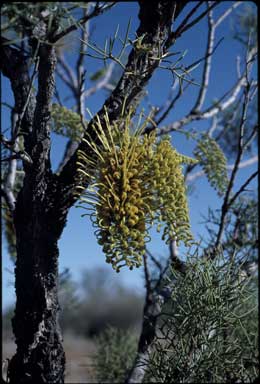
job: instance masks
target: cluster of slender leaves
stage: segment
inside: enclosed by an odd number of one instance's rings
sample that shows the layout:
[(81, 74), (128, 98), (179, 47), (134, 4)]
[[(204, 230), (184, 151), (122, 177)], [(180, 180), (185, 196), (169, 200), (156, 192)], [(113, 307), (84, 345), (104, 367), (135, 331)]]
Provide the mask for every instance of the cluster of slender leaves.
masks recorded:
[[(150, 366), (149, 378), (153, 377), (156, 382), (167, 383), (178, 382), (182, 383), (195, 382), (252, 382), (257, 376), (257, 302), (256, 285), (240, 278), (240, 267), (232, 261), (226, 262), (221, 254), (214, 261), (203, 258), (192, 257), (188, 262), (188, 268), (185, 276), (173, 270), (167, 278), (169, 284), (172, 284), (172, 295), (160, 319), (160, 325), (156, 342), (154, 343)], [(248, 327), (248, 318), (252, 322)]]
[(207, 177), (209, 182), (214, 189), (216, 189), (219, 195), (223, 195), (226, 189), (228, 181), (227, 170), (227, 161), (225, 156), (222, 150), (218, 144), (214, 139), (210, 137), (206, 134), (203, 134), (198, 142), (196, 147), (194, 151), (194, 154), (199, 161)]

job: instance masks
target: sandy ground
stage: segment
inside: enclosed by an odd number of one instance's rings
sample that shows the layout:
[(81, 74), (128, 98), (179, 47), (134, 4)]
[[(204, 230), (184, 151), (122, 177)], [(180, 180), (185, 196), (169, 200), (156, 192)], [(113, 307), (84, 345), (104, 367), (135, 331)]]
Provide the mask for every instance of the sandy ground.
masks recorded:
[[(67, 333), (64, 337), (64, 348), (66, 356), (66, 362), (65, 383), (95, 383), (94, 369), (93, 364), (91, 357), (95, 351), (95, 345), (93, 341), (81, 338), (75, 336)], [(8, 358), (10, 359), (15, 352), (15, 346), (14, 342), (10, 339), (3, 339), (3, 343), (2, 348), (3, 355), (2, 357), (4, 362)], [(6, 364), (7, 363), (3, 363), (3, 378), (6, 379)]]

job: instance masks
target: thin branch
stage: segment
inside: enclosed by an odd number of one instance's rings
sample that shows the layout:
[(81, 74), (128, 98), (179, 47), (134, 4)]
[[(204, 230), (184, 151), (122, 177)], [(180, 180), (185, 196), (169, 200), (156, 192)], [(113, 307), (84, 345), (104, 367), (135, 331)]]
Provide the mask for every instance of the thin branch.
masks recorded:
[[(233, 170), (232, 169), (231, 175), (227, 189), (224, 198), (221, 210), (221, 216), (219, 228), (217, 235), (215, 245), (216, 249), (220, 244), (224, 229), (226, 217), (229, 209), (229, 200), (232, 190), (237, 172), (239, 168), (239, 164), (241, 160), (245, 147), (243, 147), (244, 131), (246, 118), (248, 109), (250, 88), (250, 83), (248, 83), (245, 89), (245, 93), (244, 102), (242, 108), (242, 116), (239, 130), (238, 151)], [(246, 78), (248, 82), (248, 80), (250, 67), (247, 64)]]
[(84, 91), (86, 92), (84, 93), (86, 98), (90, 97), (91, 95), (95, 93), (99, 90), (103, 88), (107, 88), (108, 85), (112, 75), (115, 64), (114, 62), (111, 62), (108, 67), (104, 76), (96, 85)]
[(213, 134), (216, 130), (218, 126), (218, 119), (216, 115), (214, 116), (213, 117), (212, 122), (210, 127), (208, 131), (208, 135), (209, 137), (213, 137)]
[[(83, 27), (81, 31), (80, 48), (79, 55), (76, 66), (78, 75), (82, 69), (86, 51), (87, 51), (87, 45), (86, 43), (88, 39), (89, 35), (89, 30), (88, 32), (89, 26), (89, 25), (88, 21), (83, 24)], [(87, 9), (84, 10), (84, 16), (82, 17), (86, 17), (87, 15)]]
[(219, 4), (219, 2), (217, 1), (215, 1), (203, 12), (196, 18), (191, 22), (188, 24), (187, 24), (181, 28), (179, 27), (174, 33), (175, 37), (179, 37), (186, 31), (192, 27), (196, 24), (211, 10)]
[(150, 293), (152, 288), (151, 287), (151, 281), (150, 272), (148, 266), (147, 259), (147, 255), (145, 254), (143, 255), (144, 267), (145, 277), (146, 287), (146, 291), (149, 296)]
[[(186, 89), (188, 88), (191, 83), (187, 83), (183, 89), (180, 85), (179, 88), (178, 92), (176, 95), (169, 104), (167, 108), (159, 119), (155, 121), (156, 125), (159, 125), (168, 115), (171, 110), (172, 110), (176, 103), (180, 98), (183, 94)], [(150, 127), (146, 131), (150, 128), (150, 130), (155, 128)]]
[(201, 108), (204, 102), (209, 82), (209, 78), (211, 66), (211, 61), (212, 57), (213, 49), (215, 34), (215, 28), (213, 24), (212, 10), (208, 10), (208, 38), (206, 52), (205, 56), (206, 58), (203, 71), (202, 80), (202, 86), (200, 87), (199, 94), (197, 98), (196, 102), (191, 112), (191, 113), (200, 111)]
[[(249, 159), (239, 163), (238, 169), (241, 169), (252, 165), (258, 162), (258, 156), (253, 156), (253, 157)], [(202, 170), (190, 175), (189, 174), (186, 178), (186, 181), (189, 182), (193, 181), (198, 178), (205, 176), (205, 172)], [(231, 164), (227, 166), (227, 169), (232, 171), (234, 169), (234, 165), (236, 164)]]
[(231, 199), (230, 199), (228, 203), (227, 208), (230, 208), (233, 204), (239, 195), (244, 191), (247, 186), (258, 174), (258, 170), (252, 174), (240, 188)]
[(243, 4), (243, 2), (239, 2), (241, 1), (235, 3), (229, 8), (220, 16), (219, 17), (214, 23), (215, 28), (217, 28), (231, 12), (239, 6)]
[(57, 66), (56, 71), (57, 74), (64, 83), (69, 87), (73, 94), (74, 94), (75, 90), (75, 88), (71, 81), (69, 81), (69, 79), (65, 74), (59, 67), (60, 66)]
[[(246, 80), (247, 68), (241, 77), (232, 88), (232, 89), (227, 91), (216, 105), (211, 106), (204, 111), (198, 112), (200, 113), (195, 113), (191, 111), (184, 117), (178, 121), (174, 122), (167, 126), (158, 129), (158, 135), (162, 135), (175, 131), (179, 130), (183, 126), (188, 124), (195, 120), (199, 120), (211, 118), (221, 111), (225, 110), (233, 104), (242, 88), (246, 85)], [(250, 52), (249, 57), (252, 59), (247, 63), (250, 65), (252, 64), (252, 60), (256, 53), (256, 48), (253, 48)], [(221, 102), (221, 100), (225, 99), (229, 94), (229, 98)]]
[[(57, 61), (58, 59), (58, 63), (62, 68), (66, 74), (68, 78), (66, 81), (63, 79), (67, 77), (63, 75), (62, 76), (60, 70), (58, 73), (61, 78), (66, 82), (66, 84), (72, 88), (72, 86), (75, 90), (77, 87), (77, 80), (76, 78), (73, 70), (67, 62), (64, 56), (62, 55), (63, 56), (58, 56)], [(58, 71), (58, 66), (57, 69)]]
[(56, 35), (53, 36), (50, 41), (51, 43), (55, 43), (62, 38), (73, 31), (77, 30), (78, 27), (84, 24), (88, 21), (94, 17), (99, 15), (111, 8), (117, 3), (113, 2), (104, 6), (104, 5), (99, 7), (98, 2), (95, 6), (93, 10), (90, 14), (86, 15), (80, 19), (74, 24), (62, 31)]
[(66, 146), (66, 148), (63, 157), (62, 161), (60, 163), (56, 172), (56, 174), (60, 174), (63, 168), (69, 160), (73, 155), (78, 147), (79, 143), (75, 141), (71, 140), (69, 140)]
[(195, 14), (195, 13), (204, 2), (205, 1), (199, 1), (191, 10), (186, 16), (181, 23), (175, 32), (174, 33), (177, 37), (180, 32), (185, 26), (192, 15)]
[(146, 252), (149, 256), (158, 269), (161, 271), (163, 268), (161, 264), (153, 255), (146, 247)]

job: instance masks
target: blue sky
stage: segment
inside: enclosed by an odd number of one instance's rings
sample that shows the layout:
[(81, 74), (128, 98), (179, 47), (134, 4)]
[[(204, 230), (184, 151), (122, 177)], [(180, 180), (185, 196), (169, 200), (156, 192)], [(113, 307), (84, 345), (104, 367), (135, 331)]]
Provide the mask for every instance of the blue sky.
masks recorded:
[[(97, 244), (90, 221), (86, 217), (81, 218), (81, 210), (74, 207), (70, 211), (67, 224), (59, 243), (60, 255), (59, 267), (61, 272), (68, 266), (76, 282), (80, 280), (82, 270), (103, 267), (112, 274), (114, 281), (120, 280), (124, 284), (139, 292), (143, 292), (143, 268), (132, 271), (124, 269), (118, 275), (105, 262), (105, 258), (101, 251), (101, 247)], [(236, 56), (241, 53), (241, 46), (231, 38), (230, 16), (221, 25), (216, 34), (216, 42), (224, 36), (224, 40), (214, 54), (210, 82), (204, 107), (206, 108), (214, 99), (219, 97), (235, 83), (237, 77), (236, 70)], [(119, 36), (124, 37), (127, 24), (131, 16), (131, 23), (130, 38), (134, 39), (134, 33), (138, 25), (138, 2), (120, 2), (109, 12), (104, 14), (91, 22), (92, 40), (103, 47), (106, 37), (112, 36), (119, 23)], [(206, 236), (202, 215), (207, 213), (209, 205), (213, 208), (220, 208), (221, 202), (205, 178), (201, 178), (196, 181), (195, 191), (189, 197), (189, 202), (192, 231), (197, 240), (199, 235)], [(207, 19), (205, 18), (180, 38), (172, 49), (173, 52), (187, 52), (183, 60), (183, 64), (188, 65), (205, 55), (207, 28)], [(168, 71), (157, 69), (147, 88), (149, 95), (149, 103), (158, 106), (164, 104), (172, 84), (172, 76)], [(15, 277), (5, 269), (13, 271), (13, 265), (8, 256), (5, 239), (3, 239), (2, 258), (3, 309), (15, 301), (13, 282)], [(193, 104), (198, 91), (198, 86), (190, 86), (166, 120), (165, 124), (173, 122), (184, 116), (189, 110)], [(63, 137), (53, 134), (51, 154), (53, 170), (57, 167), (61, 158), (66, 141)], [(186, 140), (185, 136), (174, 133), (171, 141), (178, 151), (186, 155), (191, 155), (194, 147), (194, 142)], [(107, 91), (101, 91), (87, 99), (86, 106), (94, 113), (100, 109), (107, 96)], [(147, 246), (157, 257), (167, 255), (167, 246), (161, 241), (159, 234), (154, 234), (152, 242)], [(97, 69), (102, 67), (102, 62), (86, 57), (85, 64), (87, 71), (87, 77), (94, 73)], [(12, 103), (12, 94), (8, 80), (2, 77), (2, 100)], [(68, 61), (72, 66), (77, 51), (74, 47), (77, 43), (75, 33), (70, 45), (70, 47), (65, 54)], [(214, 10), (214, 18), (222, 14), (233, 2), (225, 1), (220, 3)], [(240, 171), (237, 186), (246, 179), (248, 175), (257, 166), (253, 166)], [(209, 121), (189, 124), (189, 129), (194, 129), (202, 131), (208, 127)], [(9, 127), (10, 123), (8, 110), (4, 108), (2, 114), (2, 129)], [(57, 83), (62, 96), (69, 94), (68, 89), (57, 78)], [(201, 79), (202, 64), (192, 73), (198, 83)], [(183, 16), (194, 6), (194, 2), (190, 2), (184, 11)], [(73, 106), (73, 99), (69, 99), (66, 104), (69, 108)], [(180, 247), (181, 255), (185, 256), (185, 247)], [(147, 107), (147, 99), (142, 106)], [(87, 86), (93, 85), (89, 80)], [(244, 4), (237, 8), (241, 10)], [(256, 182), (250, 188), (256, 187)]]

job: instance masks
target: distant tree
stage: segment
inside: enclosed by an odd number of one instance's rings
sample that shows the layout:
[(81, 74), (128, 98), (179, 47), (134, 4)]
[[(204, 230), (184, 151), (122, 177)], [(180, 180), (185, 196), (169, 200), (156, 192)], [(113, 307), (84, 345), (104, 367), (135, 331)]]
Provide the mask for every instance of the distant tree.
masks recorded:
[[(155, 363), (151, 357), (154, 350), (161, 350), (160, 359), (168, 359), (169, 355), (160, 347), (172, 340), (167, 337), (161, 344), (158, 331), (163, 332), (160, 319), (168, 298), (174, 307), (179, 299), (175, 289), (184, 285), (200, 294), (213, 280), (214, 272), (209, 279), (207, 274), (222, 257), (229, 264), (223, 275), (228, 290), (219, 302), (226, 306), (233, 288), (233, 279), (239, 279), (238, 273), (247, 261), (252, 271), (256, 242), (255, 219), (252, 212), (253, 200), (241, 200), (250, 182), (258, 175), (256, 171), (234, 192), (234, 183), (239, 169), (256, 162), (254, 143), (258, 125), (248, 114), (256, 97), (257, 85), (253, 71), (257, 53), (256, 41), (246, 34), (246, 26), (251, 25), (243, 20), (243, 40), (246, 44), (245, 58), (238, 65), (236, 82), (222, 97), (203, 109), (208, 87), (212, 60), (216, 47), (214, 33), (231, 11), (240, 6), (240, 2), (232, 3), (224, 13), (216, 18), (212, 11), (220, 2), (193, 2), (186, 14), (187, 1), (152, 0), (148, 2), (139, 1), (139, 24), (134, 40), (129, 38), (130, 22), (122, 39), (118, 37), (118, 30), (102, 49), (90, 40), (87, 22), (114, 7), (116, 3), (49, 2), (39, 3), (5, 3), (2, 8), (1, 71), (10, 81), (15, 104), (4, 106), (11, 109), (11, 129), (0, 136), (3, 147), (3, 167), (2, 194), (6, 235), (11, 253), (15, 259), (15, 286), (17, 299), (14, 317), (12, 323), (17, 349), (8, 367), (8, 383), (64, 383), (65, 358), (58, 321), (59, 308), (58, 295), (58, 241), (64, 229), (70, 207), (79, 199), (97, 228), (97, 240), (102, 246), (107, 260), (118, 272), (125, 264), (131, 269), (144, 264), (147, 293), (143, 316), (143, 324), (136, 357), (132, 367), (128, 372), (127, 382), (142, 382)], [(181, 261), (178, 254), (178, 243), (192, 244), (184, 182), (191, 183), (203, 174), (223, 199), (220, 216), (212, 215), (213, 223), (217, 225), (207, 244), (195, 245), (202, 260), (202, 278), (198, 286), (191, 279), (192, 267), (200, 278), (200, 262)], [(152, 108), (138, 118), (137, 109), (145, 95), (145, 87), (158, 68), (169, 71), (177, 81), (177, 88), (161, 108)], [(187, 31), (207, 16), (208, 32), (204, 57), (186, 67), (182, 63), (183, 53), (176, 59), (171, 47)], [(163, 123), (180, 98), (194, 82), (191, 73), (200, 63), (204, 66), (196, 100), (189, 112), (177, 121), (167, 125)], [(147, 251), (148, 229), (154, 222), (163, 229), (163, 239), (169, 244), (171, 252), (165, 267)], [(205, 351), (199, 334), (189, 352), (189, 365), (176, 362), (169, 374), (173, 381), (193, 378), (198, 367), (192, 359), (198, 359), (198, 354)], [(195, 160), (185, 157), (172, 148), (170, 138), (163, 135), (178, 131), (196, 142)], [(69, 138), (61, 164), (56, 171), (52, 170), (50, 158), (51, 131)], [(87, 121), (86, 114), (86, 98), (100, 89), (107, 89), (110, 93), (101, 110)], [(74, 69), (67, 62), (65, 57), (66, 39), (74, 30), (80, 38)], [(85, 89), (86, 70), (84, 61), (85, 55), (100, 59), (105, 65), (90, 77), (94, 84), (92, 88)], [(56, 74), (70, 90), (76, 102), (73, 111), (64, 105), (55, 81)], [(227, 335), (219, 341), (218, 329), (211, 338), (219, 349), (222, 342), (224, 353), (235, 344)], [(208, 129), (189, 132), (188, 123), (208, 119), (211, 123)], [(148, 255), (158, 269), (155, 282), (151, 280), (147, 259)], [(236, 144), (232, 145), (233, 165), (226, 162), (227, 142), (230, 138)], [(229, 375), (237, 360), (222, 372), (227, 382), (238, 379)], [(170, 345), (170, 354), (174, 357), (174, 348), (186, 340), (184, 335)], [(245, 380), (245, 361), (240, 359), (239, 379)], [(183, 295), (182, 301), (190, 308), (196, 297)], [(208, 381), (218, 378), (218, 371), (210, 369)], [(249, 225), (241, 216), (242, 212), (252, 214)], [(190, 312), (182, 318), (188, 322), (193, 318)], [(210, 299), (210, 294), (199, 302), (206, 305)], [(242, 235), (245, 230), (250, 232), (250, 241)], [(250, 249), (250, 259), (243, 251), (244, 247)], [(115, 53), (115, 41), (122, 45)], [(236, 304), (241, 291), (235, 290)], [(166, 365), (156, 365), (157, 373)], [(206, 371), (200, 372), (200, 378), (205, 379)], [(203, 328), (203, 319), (198, 324), (198, 330)], [(249, 378), (256, 376), (254, 366)], [(203, 169), (193, 172), (199, 164)], [(215, 284), (223, 286), (219, 278)], [(197, 315), (205, 316), (202, 309)], [(188, 370), (180, 374), (179, 368)], [(174, 24), (178, 17), (178, 28)], [(182, 175), (182, 164), (186, 169)], [(234, 272), (229, 270), (234, 264)]]

